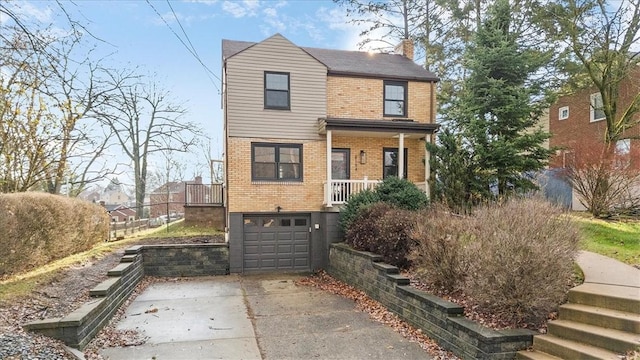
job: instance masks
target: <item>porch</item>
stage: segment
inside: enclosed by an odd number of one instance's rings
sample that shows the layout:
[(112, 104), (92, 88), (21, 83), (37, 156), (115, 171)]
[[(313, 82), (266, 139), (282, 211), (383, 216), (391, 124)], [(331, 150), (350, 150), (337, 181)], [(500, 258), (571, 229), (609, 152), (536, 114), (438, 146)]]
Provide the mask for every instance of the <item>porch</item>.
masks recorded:
[(436, 132), (439, 126), (431, 123), (421, 123), (406, 119), (398, 120), (369, 120), (328, 118), (319, 120), (319, 133), (326, 136), (326, 176), (323, 184), (324, 188), (323, 205), (328, 208), (346, 203), (350, 197), (366, 189), (375, 188), (385, 177), (394, 176), (408, 179), (417, 185), (428, 194), (430, 173), (429, 162), (430, 155), (424, 143), (431, 142), (432, 134)]
[[(328, 182), (324, 182), (325, 199), (329, 201), (324, 205), (331, 204), (331, 206), (344, 204), (348, 201), (350, 197), (362, 191), (369, 189), (373, 189), (383, 181), (381, 180), (369, 180), (366, 176), (364, 179), (358, 180), (344, 180), (340, 179), (332, 180)], [(414, 183), (418, 188), (423, 190), (428, 196), (429, 192), (428, 181)]]

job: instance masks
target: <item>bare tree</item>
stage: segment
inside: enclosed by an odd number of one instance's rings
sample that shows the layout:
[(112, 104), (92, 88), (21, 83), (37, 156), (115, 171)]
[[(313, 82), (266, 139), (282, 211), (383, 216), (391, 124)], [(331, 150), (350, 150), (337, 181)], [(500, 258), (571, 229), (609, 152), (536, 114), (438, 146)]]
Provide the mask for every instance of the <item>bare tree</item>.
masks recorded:
[(613, 144), (594, 142), (589, 144), (578, 144), (567, 162), (565, 173), (567, 179), (577, 194), (580, 202), (591, 213), (596, 217), (607, 216), (614, 207), (622, 208), (632, 205), (637, 204), (640, 199), (640, 173), (638, 169), (638, 159), (640, 159), (640, 151), (631, 148), (629, 152), (619, 151)]
[(89, 33), (80, 25), (71, 19), (62, 5), (57, 3), (59, 10), (66, 16), (68, 29), (64, 34), (51, 28), (41, 28), (39, 24), (25, 19), (4, 3), (0, 3), (0, 14), (12, 20), (0, 24), (0, 65), (3, 70), (0, 74), (0, 86), (2, 97), (2, 106), (0, 113), (0, 167), (4, 168), (2, 191), (24, 191), (32, 189), (46, 190), (51, 193), (60, 193), (63, 184), (67, 184), (67, 194), (78, 193), (89, 183), (115, 171), (105, 166), (97, 167), (97, 161), (102, 155), (109, 143), (110, 133), (101, 131), (96, 125), (93, 111), (100, 101), (109, 100), (107, 94), (115, 89), (107, 87), (112, 84), (102, 81), (106, 71), (101, 65), (102, 59), (93, 60), (91, 49), (85, 51), (83, 35)]
[(123, 153), (131, 162), (134, 172), (136, 205), (138, 216), (142, 216), (142, 208), (147, 187), (147, 181), (149, 158), (151, 154), (169, 151), (186, 152), (196, 143), (196, 139), (202, 132), (195, 123), (181, 121), (186, 112), (184, 106), (173, 103), (171, 93), (163, 89), (153, 80), (146, 83), (137, 82), (130, 72), (112, 73), (112, 84), (128, 84), (117, 86), (116, 94), (110, 96), (109, 101), (102, 104), (99, 116), (104, 125), (113, 131), (116, 141)]
[(640, 83), (632, 83), (629, 91), (632, 95), (629, 102), (622, 104), (620, 91), (622, 82), (633, 73), (639, 75), (640, 53), (633, 49), (640, 41), (640, 0), (624, 0), (617, 2), (602, 0), (555, 0), (546, 6), (542, 15), (547, 31), (558, 41), (563, 42), (566, 46), (563, 65), (572, 78), (570, 91), (576, 88), (595, 87), (601, 95), (601, 107), (606, 119), (606, 131), (605, 142), (614, 143), (618, 140), (631, 137), (627, 130), (639, 124), (640, 120), (636, 115), (640, 110)]

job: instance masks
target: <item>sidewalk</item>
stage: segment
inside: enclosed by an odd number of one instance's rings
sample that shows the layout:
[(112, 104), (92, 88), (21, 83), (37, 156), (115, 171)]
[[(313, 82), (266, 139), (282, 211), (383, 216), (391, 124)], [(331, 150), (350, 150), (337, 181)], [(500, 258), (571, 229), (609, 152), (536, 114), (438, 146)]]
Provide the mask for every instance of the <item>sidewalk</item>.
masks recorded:
[(576, 260), (577, 263), (584, 273), (584, 283), (591, 283), (617, 286), (638, 288), (637, 291), (638, 296), (640, 299), (640, 270), (611, 258), (587, 251), (581, 251)]

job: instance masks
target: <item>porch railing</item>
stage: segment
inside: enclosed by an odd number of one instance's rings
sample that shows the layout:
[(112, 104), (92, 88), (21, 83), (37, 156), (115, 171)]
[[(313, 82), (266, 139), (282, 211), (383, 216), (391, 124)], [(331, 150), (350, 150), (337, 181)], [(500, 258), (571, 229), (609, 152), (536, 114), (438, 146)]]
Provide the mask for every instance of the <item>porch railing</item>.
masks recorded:
[(366, 189), (371, 189), (378, 185), (381, 181), (379, 180), (368, 180), (366, 177), (361, 180), (332, 180), (328, 182), (325, 182), (325, 205), (327, 206), (340, 205), (346, 203), (352, 195), (356, 194)]
[(185, 186), (185, 205), (223, 205), (223, 184), (191, 184), (187, 183)]

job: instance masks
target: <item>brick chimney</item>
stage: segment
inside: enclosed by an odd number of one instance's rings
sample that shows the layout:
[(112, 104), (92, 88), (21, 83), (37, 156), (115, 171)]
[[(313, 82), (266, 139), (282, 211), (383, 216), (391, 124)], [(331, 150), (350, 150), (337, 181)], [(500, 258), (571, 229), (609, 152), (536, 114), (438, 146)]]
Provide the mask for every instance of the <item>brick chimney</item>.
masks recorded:
[(412, 40), (410, 39), (404, 39), (395, 47), (394, 52), (397, 54), (399, 54), (404, 56), (413, 61), (414, 53), (414, 45)]
[(196, 176), (195, 179), (195, 184), (202, 184), (202, 177), (200, 176)]

